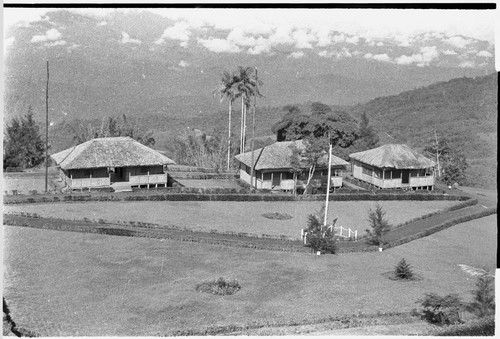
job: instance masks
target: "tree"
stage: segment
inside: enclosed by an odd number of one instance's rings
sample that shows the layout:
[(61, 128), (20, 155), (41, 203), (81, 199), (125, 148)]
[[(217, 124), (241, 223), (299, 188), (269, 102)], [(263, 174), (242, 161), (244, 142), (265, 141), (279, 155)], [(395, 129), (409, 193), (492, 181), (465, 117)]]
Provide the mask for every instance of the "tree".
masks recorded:
[(257, 88), (263, 84), (263, 83), (255, 78), (254, 71), (255, 69), (252, 67), (246, 67), (238, 66), (238, 69), (236, 73), (236, 77), (237, 81), (234, 85), (236, 90), (236, 95), (241, 98), (242, 105), (241, 110), (241, 114), (240, 153), (243, 153), (245, 149), (246, 133), (246, 115), (247, 109), (250, 105), (251, 98), (254, 96), (261, 96), (260, 92)]
[(368, 117), (364, 111), (361, 116), (361, 120), (359, 124), (359, 137), (356, 141), (355, 145), (356, 151), (362, 151), (374, 148), (378, 146), (379, 138), (373, 128), (369, 125), (369, 121)]
[(461, 322), (458, 310), (461, 303), (461, 298), (456, 294), (450, 294), (442, 297), (434, 293), (427, 293), (424, 299), (418, 300), (417, 303), (420, 303), (422, 307), (422, 315), (428, 322), (446, 325), (455, 324)]
[(441, 158), (447, 155), (452, 151), (448, 144), (448, 140), (444, 139), (439, 140), (436, 131), (434, 131), (434, 138), (431, 139), (428, 144), (424, 149), (424, 153), (429, 156), (434, 158), (436, 162), (437, 169), (436, 170), (436, 175), (439, 180), (442, 174), (442, 169)]
[(90, 122), (87, 126), (75, 125), (70, 125), (74, 133), (73, 139), (76, 144), (80, 144), (89, 140), (96, 138), (113, 137), (128, 136), (147, 146), (151, 146), (155, 144), (155, 140), (153, 136), (153, 131), (143, 131), (136, 127), (128, 121), (126, 115), (122, 115), (120, 118), (108, 117), (103, 119), (99, 127), (95, 127)]
[(368, 221), (372, 229), (373, 230), (366, 229), (366, 233), (368, 234), (368, 243), (375, 245), (379, 245), (379, 246), (383, 244), (383, 236), (390, 230), (391, 226), (385, 217), (386, 213), (381, 206), (377, 203), (375, 210), (370, 209), (368, 216)]
[(299, 107), (295, 105), (287, 105), (282, 108), (285, 112), (282, 118), (282, 120), (277, 122), (271, 127), (271, 131), (276, 135), (276, 140), (279, 142), (286, 140), (286, 130), (292, 123), (295, 118), (301, 115), (301, 112)]
[(4, 170), (8, 167), (33, 168), (43, 163), (45, 158), (45, 146), (40, 133), (39, 128), (33, 118), (33, 111), (30, 106), (27, 113), (24, 117), (13, 119), (6, 129), (4, 137), (4, 153), (3, 166)]
[(395, 267), (394, 270), (394, 275), (397, 279), (406, 280), (410, 280), (414, 278), (414, 274), (412, 268), (412, 266), (403, 258), (402, 258)]
[(476, 290), (472, 291), (474, 301), (467, 305), (468, 310), (476, 315), (481, 318), (495, 313), (495, 306), (494, 283), (494, 277), (487, 275), (479, 275), (476, 284)]
[(228, 128), (227, 165), (228, 170), (230, 169), (231, 143), (231, 125), (232, 105), (237, 96), (235, 85), (238, 81), (238, 77), (234, 74), (230, 74), (228, 71), (224, 71), (221, 77), (221, 81), (218, 88), (216, 89), (216, 93), (219, 94), (221, 103), (225, 97), (228, 101)]

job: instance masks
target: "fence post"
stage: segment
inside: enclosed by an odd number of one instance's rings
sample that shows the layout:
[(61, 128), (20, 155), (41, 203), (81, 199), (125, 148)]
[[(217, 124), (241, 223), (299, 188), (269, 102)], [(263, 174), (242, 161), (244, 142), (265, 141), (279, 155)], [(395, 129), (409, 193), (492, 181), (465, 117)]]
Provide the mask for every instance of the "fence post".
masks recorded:
[(357, 230), (355, 230), (355, 239), (357, 242)]

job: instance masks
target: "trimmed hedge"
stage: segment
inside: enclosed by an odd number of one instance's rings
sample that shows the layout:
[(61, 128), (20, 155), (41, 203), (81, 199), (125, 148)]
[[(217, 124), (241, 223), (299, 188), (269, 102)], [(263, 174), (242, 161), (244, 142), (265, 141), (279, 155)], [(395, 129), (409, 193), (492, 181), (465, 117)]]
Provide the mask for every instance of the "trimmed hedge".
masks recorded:
[[(4, 197), (4, 204), (44, 203), (59, 202), (63, 201), (67, 202), (76, 201), (80, 202), (89, 201), (322, 201), (327, 197), (323, 194), (316, 195), (298, 196), (295, 198), (289, 194), (225, 193), (168, 193), (156, 190), (151, 191), (132, 193), (97, 193), (49, 194), (30, 196), (8, 196)], [(378, 194), (366, 192), (365, 193), (347, 194), (334, 194), (330, 195), (330, 201), (366, 201), (397, 200), (430, 201), (434, 200), (443, 201), (466, 201), (472, 199), (468, 196), (445, 195), (429, 194), (386, 194), (388, 193)]]

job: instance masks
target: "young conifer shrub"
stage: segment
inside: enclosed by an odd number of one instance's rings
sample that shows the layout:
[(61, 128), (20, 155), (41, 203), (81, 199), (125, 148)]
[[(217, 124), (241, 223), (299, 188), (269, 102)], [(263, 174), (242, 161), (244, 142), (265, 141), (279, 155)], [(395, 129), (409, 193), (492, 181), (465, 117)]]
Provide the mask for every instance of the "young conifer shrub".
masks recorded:
[(414, 275), (412, 267), (403, 257), (395, 267), (394, 272), (394, 274), (397, 279), (406, 280), (412, 280), (414, 277)]
[(374, 245), (381, 245), (384, 243), (383, 236), (390, 230), (391, 226), (385, 217), (386, 213), (381, 206), (377, 203), (375, 210), (370, 209), (367, 219), (372, 230), (366, 229), (366, 232), (368, 236), (368, 243)]
[(469, 304), (467, 308), (470, 311), (478, 317), (480, 318), (491, 315), (495, 315), (495, 306), (494, 283), (494, 277), (487, 275), (482, 275), (478, 277), (476, 285), (476, 290), (472, 291), (474, 301)]

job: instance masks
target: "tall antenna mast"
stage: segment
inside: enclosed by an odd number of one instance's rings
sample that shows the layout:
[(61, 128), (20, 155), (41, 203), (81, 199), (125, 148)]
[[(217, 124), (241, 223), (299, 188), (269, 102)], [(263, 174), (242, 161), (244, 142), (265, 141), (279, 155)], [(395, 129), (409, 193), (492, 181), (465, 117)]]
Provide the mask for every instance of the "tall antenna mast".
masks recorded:
[(49, 62), (47, 59), (46, 63), (47, 67), (47, 72), (46, 93), (46, 128), (45, 149), (45, 192), (48, 192), (48, 129), (49, 125), (48, 120), (48, 101), (49, 79)]

